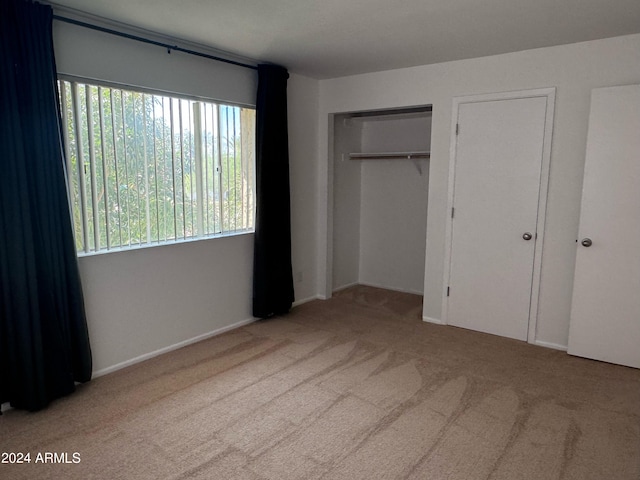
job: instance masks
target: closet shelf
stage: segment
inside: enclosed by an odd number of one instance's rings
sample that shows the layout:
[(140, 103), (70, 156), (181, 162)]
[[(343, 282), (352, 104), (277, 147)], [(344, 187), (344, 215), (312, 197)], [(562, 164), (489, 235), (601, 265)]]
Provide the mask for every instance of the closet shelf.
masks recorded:
[(350, 160), (366, 160), (389, 159), (407, 159), (411, 160), (416, 159), (426, 159), (430, 158), (430, 152), (426, 151), (414, 151), (412, 152), (389, 152), (367, 153), (351, 153), (348, 155)]

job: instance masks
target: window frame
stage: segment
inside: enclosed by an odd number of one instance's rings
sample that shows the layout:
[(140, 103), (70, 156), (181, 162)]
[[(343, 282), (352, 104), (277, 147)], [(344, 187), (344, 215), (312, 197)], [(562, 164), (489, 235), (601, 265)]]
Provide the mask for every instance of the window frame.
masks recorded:
[[(173, 238), (169, 238), (154, 240), (147, 235), (146, 240), (134, 243), (130, 240), (128, 244), (115, 246), (103, 246), (99, 249), (87, 247), (85, 234), (83, 239), (84, 249), (78, 248), (78, 241), (75, 242), (77, 257), (83, 257), (150, 248), (158, 246), (164, 246), (238, 236), (254, 234), (255, 230), (257, 201), (256, 182), (256, 167), (255, 148), (256, 142), (255, 105), (219, 100), (207, 97), (174, 92), (160, 89), (143, 87), (79, 76), (59, 73), (57, 80), (58, 95), (61, 115), (61, 129), (65, 163), (65, 177), (67, 184), (67, 195), (72, 223), (74, 238), (77, 234), (74, 222), (74, 210), (72, 194), (73, 184), (71, 158), (70, 152), (72, 148), (69, 144), (68, 129), (71, 123), (75, 137), (78, 128), (77, 119), (68, 118), (66, 106), (62, 104), (65, 98), (63, 82), (74, 83), (146, 95), (168, 98), (170, 102), (174, 100), (180, 101), (196, 102), (200, 104), (213, 104), (217, 110), (221, 107), (245, 109), (252, 110), (254, 115), (252, 130), (253, 135), (252, 139), (253, 147), (249, 157), (252, 181), (250, 186), (252, 193), (251, 226), (247, 228), (242, 228), (211, 233), (199, 233), (189, 236), (179, 236), (176, 230)], [(90, 214), (85, 204), (94, 200), (86, 200), (81, 213), (83, 224), (83, 234), (87, 224), (87, 219)], [(220, 170), (219, 175), (222, 176), (222, 148), (218, 145), (219, 150)], [(219, 138), (222, 134), (222, 126), (218, 123), (215, 129), (215, 133)], [(202, 132), (198, 132), (194, 129), (194, 143), (202, 136)], [(94, 170), (93, 161), (91, 167), (91, 181), (96, 181)], [(218, 190), (213, 193), (222, 199), (223, 193)], [(87, 155), (85, 162), (89, 159), (93, 160), (94, 155)], [(73, 113), (74, 118), (78, 112), (77, 108)], [(198, 158), (195, 162), (201, 162), (203, 158)], [(174, 206), (174, 217), (176, 214), (176, 206)], [(155, 157), (153, 163), (158, 163)], [(170, 143), (176, 139), (169, 139)], [(184, 171), (180, 175), (184, 178)], [(196, 124), (195, 119), (191, 126)], [(76, 161), (80, 161), (79, 156)]]

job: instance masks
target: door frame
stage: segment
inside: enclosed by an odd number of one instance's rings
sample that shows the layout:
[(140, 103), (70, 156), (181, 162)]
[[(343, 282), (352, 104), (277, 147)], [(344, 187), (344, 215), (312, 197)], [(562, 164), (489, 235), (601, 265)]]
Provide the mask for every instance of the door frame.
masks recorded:
[(455, 173), (457, 154), (457, 128), (460, 106), (464, 104), (542, 97), (547, 97), (546, 110), (538, 203), (536, 228), (537, 236), (534, 251), (534, 260), (528, 326), (527, 342), (537, 344), (537, 323), (545, 224), (551, 153), (556, 87), (474, 95), (453, 97), (452, 105), (449, 172), (447, 200), (445, 240), (445, 262), (442, 297), (442, 324), (448, 324), (449, 304), (448, 289), (451, 271), (453, 230), (453, 219), (451, 214), (455, 196)]

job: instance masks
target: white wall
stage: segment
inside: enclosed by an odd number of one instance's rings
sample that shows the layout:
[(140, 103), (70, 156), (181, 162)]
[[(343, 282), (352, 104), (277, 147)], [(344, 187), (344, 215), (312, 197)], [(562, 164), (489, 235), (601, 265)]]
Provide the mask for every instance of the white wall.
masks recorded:
[(316, 216), (318, 193), (317, 188), (318, 118), (319, 82), (313, 79), (291, 74), (288, 83), (288, 111), (291, 200), (292, 242), (292, 262), (296, 303), (318, 297), (317, 278), (317, 220)]
[[(555, 86), (557, 90), (555, 120), (540, 291), (537, 342), (565, 346), (567, 339), (584, 159), (590, 91), (594, 87), (640, 83), (640, 34), (622, 37), (474, 59), (367, 74), (320, 81), (320, 138), (329, 139), (327, 119), (331, 113), (433, 104), (433, 112), (424, 293), (424, 316), (440, 320), (442, 311), (447, 189), (450, 155), (449, 151), (452, 97), (463, 95), (529, 89)], [(319, 231), (318, 260), (320, 266), (318, 283), (326, 292), (327, 278), (323, 270), (327, 260), (326, 232), (328, 219), (327, 196), (330, 191), (327, 142), (320, 141), (318, 230)]]
[(115, 367), (128, 364), (131, 360), (228, 327), (251, 319), (253, 234), (239, 236), (213, 239), (82, 257), (79, 261), (95, 372), (109, 371)]
[(333, 219), (331, 240), (332, 244), (332, 287), (333, 291), (358, 283), (359, 279), (361, 188), (361, 162), (349, 160), (348, 153), (361, 151), (362, 137), (362, 123), (350, 120), (342, 114), (334, 118), (333, 185)]
[[(362, 160), (361, 178), (359, 273), (359, 283), (419, 294), (423, 293), (429, 169), (429, 162), (425, 159), (414, 160), (395, 159), (391, 160)], [(431, 116), (427, 113), (420, 116), (398, 117), (363, 117), (362, 150), (366, 152), (388, 152), (429, 151), (430, 144)]]
[(431, 134), (431, 114), (426, 112), (389, 116), (361, 117), (360, 121), (363, 125), (362, 136), (362, 152), (381, 152), (426, 151), (430, 150)]
[(422, 175), (411, 160), (367, 160), (362, 163), (359, 268), (359, 283), (395, 290), (419, 294), (423, 294), (424, 276), (425, 248), (429, 167), (428, 160), (418, 160)]
[[(242, 235), (82, 257), (79, 261), (94, 362), (94, 372), (103, 373), (174, 347), (251, 321), (253, 234)], [(254, 71), (175, 52), (168, 55), (165, 50), (59, 22), (54, 23), (54, 43), (59, 73), (85, 77), (250, 105), (254, 104), (258, 76)], [(319, 83), (314, 80), (292, 74), (288, 86), (290, 133), (290, 163), (292, 202), (292, 261), (298, 280), (295, 284), (296, 300), (315, 297), (317, 290), (316, 242), (318, 119)]]

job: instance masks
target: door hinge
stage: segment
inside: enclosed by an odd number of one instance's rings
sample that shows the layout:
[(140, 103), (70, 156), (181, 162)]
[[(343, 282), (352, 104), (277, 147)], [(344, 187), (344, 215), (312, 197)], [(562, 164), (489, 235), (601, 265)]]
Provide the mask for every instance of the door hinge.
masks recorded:
[(450, 288), (448, 285), (447, 290), (447, 297), (451, 296), (450, 295)]
[(451, 212), (451, 216), (452, 220), (454, 217), (454, 213), (455, 209), (456, 208), (452, 207)]
[(459, 135), (460, 127), (458, 123), (457, 122), (455, 131), (456, 135)]

